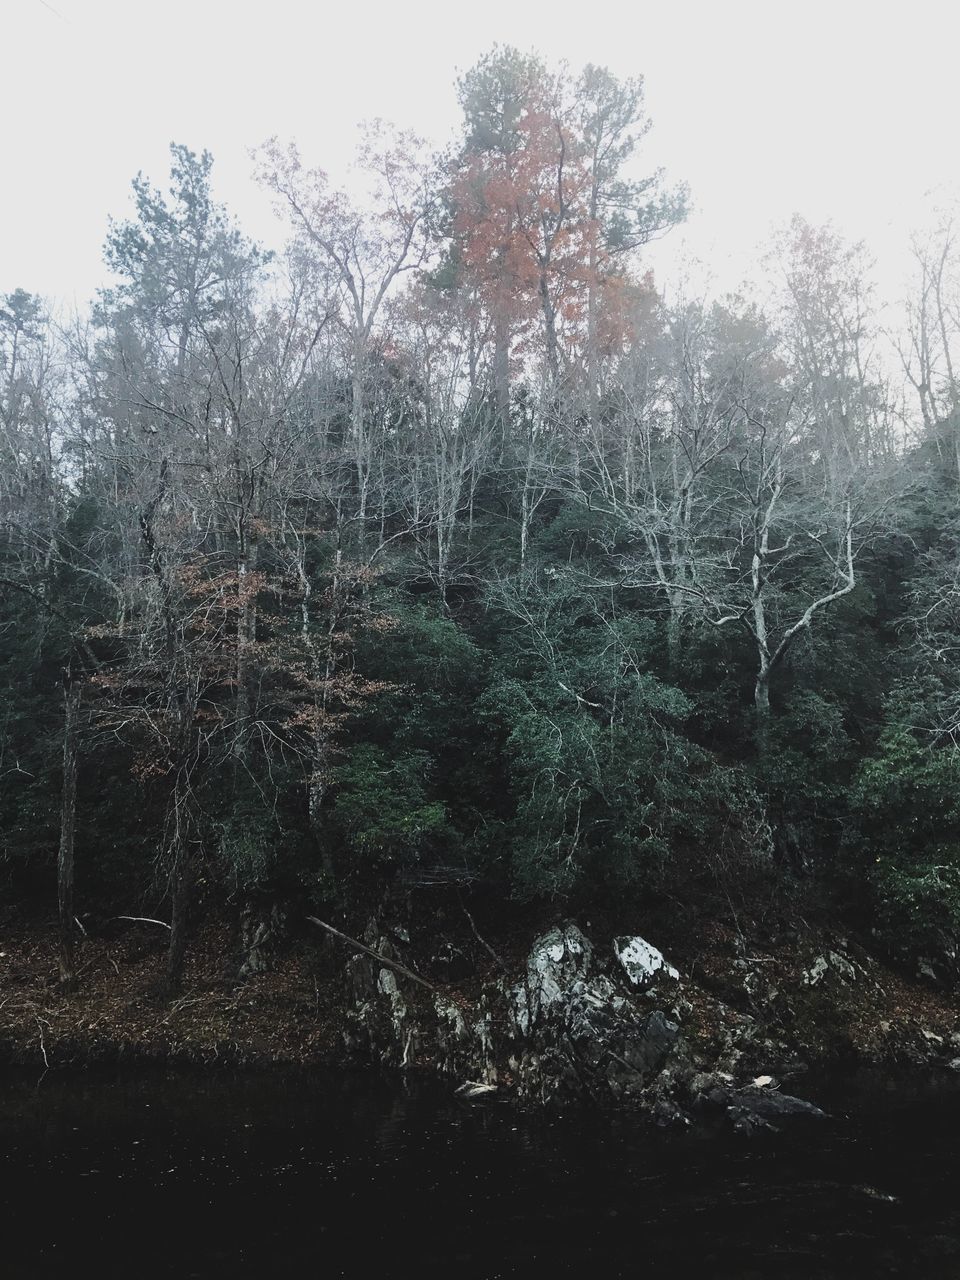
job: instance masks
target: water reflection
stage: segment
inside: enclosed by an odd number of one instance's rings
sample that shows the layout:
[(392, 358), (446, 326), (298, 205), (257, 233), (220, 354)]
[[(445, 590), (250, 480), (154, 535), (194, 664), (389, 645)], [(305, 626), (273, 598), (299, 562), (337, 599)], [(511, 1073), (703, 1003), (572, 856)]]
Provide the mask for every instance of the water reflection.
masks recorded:
[(434, 1091), (402, 1093), (396, 1084), (362, 1077), (172, 1077), (153, 1074), (109, 1079), (48, 1077), (39, 1090), (30, 1082), (7, 1082), (0, 1100), (0, 1275), (7, 1277), (85, 1276), (274, 1277), (319, 1275), (504, 1277), (522, 1275), (761, 1277), (957, 1277), (960, 1273), (960, 1156), (956, 1136), (960, 1098), (939, 1090), (909, 1097), (900, 1083), (870, 1081), (851, 1098), (816, 1097), (842, 1113), (829, 1123), (796, 1123), (775, 1142), (699, 1134), (663, 1135), (624, 1115), (523, 1116), (504, 1103), (471, 1107)]

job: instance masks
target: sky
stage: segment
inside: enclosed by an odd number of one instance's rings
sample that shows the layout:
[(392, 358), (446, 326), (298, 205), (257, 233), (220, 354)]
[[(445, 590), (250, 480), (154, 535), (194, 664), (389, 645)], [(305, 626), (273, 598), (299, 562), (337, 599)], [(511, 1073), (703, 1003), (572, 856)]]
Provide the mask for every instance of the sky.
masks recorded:
[(660, 0), (580, 0), (489, 0), (473, 5), (418, 0), (327, 3), (282, 0), (0, 0), (3, 98), (6, 106), (0, 185), (0, 295), (18, 286), (68, 305), (82, 305), (105, 278), (100, 254), (108, 218), (130, 212), (129, 181), (140, 170), (164, 186), (171, 140), (214, 153), (214, 188), (249, 232), (275, 248), (284, 238), (267, 199), (252, 181), (249, 149), (270, 136), (296, 140), (305, 159), (338, 177), (347, 170), (360, 121), (382, 116), (442, 144), (454, 137), (458, 117), (454, 81), (495, 41), (537, 51), (549, 61), (603, 64), (621, 76), (643, 74), (654, 128), (644, 144), (642, 162), (689, 184), (694, 209), (684, 228), (647, 252), (659, 280), (668, 288), (683, 276), (724, 291), (754, 273), (774, 229), (796, 212), (866, 243), (876, 259), (881, 292), (893, 299), (906, 284), (910, 233), (930, 225), (960, 190), (960, 102), (954, 66), (960, 31), (960, 6), (941, 0), (831, 0)]

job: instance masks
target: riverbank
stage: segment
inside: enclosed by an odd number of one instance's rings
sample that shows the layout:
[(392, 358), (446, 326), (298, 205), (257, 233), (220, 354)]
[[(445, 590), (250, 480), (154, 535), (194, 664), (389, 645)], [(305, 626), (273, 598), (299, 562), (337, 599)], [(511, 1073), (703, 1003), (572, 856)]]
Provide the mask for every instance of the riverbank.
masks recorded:
[(304, 941), (283, 950), (273, 970), (239, 981), (236, 975), (236, 930), (222, 920), (200, 928), (191, 941), (182, 992), (170, 998), (163, 990), (165, 936), (156, 925), (130, 924), (105, 936), (85, 938), (78, 947), (77, 977), (73, 990), (63, 992), (58, 983), (56, 931), (38, 926), (5, 929), (0, 944), (0, 1055), (15, 1066), (74, 1067), (117, 1061), (206, 1066), (320, 1065), (335, 1062), (343, 1048), (337, 1020), (342, 985), (321, 951)]
[[(742, 1087), (758, 1077), (796, 1083), (805, 1070), (833, 1064), (960, 1070), (960, 1002), (954, 994), (890, 968), (848, 937), (813, 929), (749, 943), (729, 929), (715, 925), (687, 938), (613, 934), (611, 922), (594, 920), (543, 928), (543, 920), (512, 926), (508, 936), (479, 935), (475, 927), (444, 931), (369, 926), (364, 939), (383, 960), (360, 954), (303, 922), (259, 959), (264, 971), (237, 977), (242, 960), (237, 927), (222, 919), (202, 926), (192, 939), (183, 988), (174, 998), (162, 990), (165, 931), (154, 923), (119, 921), (81, 941), (74, 990), (59, 988), (54, 929), (39, 924), (7, 927), (0, 942), (0, 1059), (39, 1071), (111, 1062), (151, 1062), (208, 1067), (307, 1067), (373, 1064), (445, 1077), (452, 1087), (467, 1082), (529, 1101), (620, 1100), (681, 1116), (704, 1091)], [(631, 937), (664, 959), (647, 972), (622, 960)]]

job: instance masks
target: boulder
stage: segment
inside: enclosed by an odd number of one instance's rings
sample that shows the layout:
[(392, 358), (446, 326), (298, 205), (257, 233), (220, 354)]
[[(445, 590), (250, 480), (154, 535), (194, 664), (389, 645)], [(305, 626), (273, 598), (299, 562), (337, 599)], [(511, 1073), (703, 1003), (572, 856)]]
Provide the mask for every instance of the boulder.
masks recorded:
[(567, 924), (550, 930), (535, 941), (528, 956), (525, 981), (513, 989), (508, 1001), (513, 1014), (513, 1072), (520, 1093), (541, 1099), (570, 1100), (584, 1096), (601, 1097), (640, 1093), (664, 1067), (678, 1043), (679, 1025), (660, 1010), (641, 1011), (620, 993), (611, 978), (595, 969), (593, 946), (576, 925)]
[(803, 1115), (814, 1118), (825, 1118), (826, 1114), (822, 1109), (806, 1100), (787, 1094), (782, 1093), (776, 1089), (749, 1085), (734, 1091), (730, 1104), (766, 1119), (787, 1116)]
[(658, 949), (641, 937), (636, 935), (616, 937), (613, 946), (615, 957), (632, 985), (642, 989), (648, 986), (658, 978), (664, 976), (677, 981), (680, 976), (678, 970), (668, 963), (664, 956)]
[(515, 989), (514, 1000), (518, 1029), (524, 1034), (528, 1033), (534, 1024), (566, 999), (574, 983), (584, 978), (591, 967), (593, 946), (574, 923), (552, 928), (536, 940), (532, 946), (527, 959), (525, 983)]
[(737, 1131), (750, 1134), (754, 1131), (777, 1128), (771, 1122), (776, 1119), (799, 1116), (822, 1119), (827, 1114), (814, 1104), (800, 1098), (780, 1092), (769, 1077), (758, 1077), (762, 1084), (756, 1082), (738, 1087), (728, 1074), (717, 1072), (697, 1075), (690, 1080), (689, 1089), (694, 1105), (701, 1109), (713, 1109), (724, 1112)]

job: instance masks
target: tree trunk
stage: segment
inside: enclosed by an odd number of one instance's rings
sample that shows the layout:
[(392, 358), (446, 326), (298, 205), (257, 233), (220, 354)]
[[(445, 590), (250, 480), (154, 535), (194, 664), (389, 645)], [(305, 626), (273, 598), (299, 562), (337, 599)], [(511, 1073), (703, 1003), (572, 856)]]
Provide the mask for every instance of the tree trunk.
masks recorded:
[(498, 423), (500, 438), (500, 452), (502, 457), (510, 431), (509, 333), (506, 322), (498, 318), (495, 327), (494, 350), (494, 376)]
[(556, 311), (549, 290), (549, 284), (546, 274), (542, 273), (540, 279), (540, 292), (541, 304), (544, 321), (546, 355), (551, 381), (551, 398), (555, 407), (559, 396), (560, 370), (559, 344), (556, 326)]
[[(321, 839), (322, 813), (328, 786), (331, 761), (328, 714), (331, 685), (337, 666), (335, 637), (340, 616), (342, 553), (338, 520), (337, 541), (334, 570), (330, 591), (330, 615), (327, 627), (325, 663), (322, 673), (321, 699), (317, 709), (317, 721), (314, 733), (313, 763), (308, 788), (308, 809), (310, 826), (321, 851), (323, 870), (332, 883), (335, 871), (331, 850)], [(316, 676), (320, 676), (319, 655), (315, 651)]]
[(181, 985), (187, 938), (188, 911), (196, 872), (192, 839), (194, 824), (194, 803), (192, 768), (196, 762), (196, 744), (193, 739), (198, 690), (192, 683), (184, 690), (179, 701), (180, 727), (180, 743), (169, 820), (169, 867), (171, 898), (171, 928), (168, 946), (166, 979), (168, 991), (175, 992)]
[(182, 850), (172, 874), (172, 889), (171, 924), (167, 955), (166, 978), (167, 989), (172, 994), (181, 988), (186, 950), (188, 916), (193, 879), (192, 866)]
[(682, 637), (681, 616), (681, 605), (679, 600), (674, 598), (675, 592), (670, 597), (670, 608), (666, 623), (666, 634), (668, 665), (669, 675), (672, 680), (677, 680), (681, 673), (681, 641)]
[(329, 843), (322, 839), (323, 821), (323, 808), (329, 784), (330, 754), (327, 733), (321, 725), (315, 733), (313, 766), (308, 786), (308, 812), (310, 828), (320, 850), (323, 871), (332, 884), (335, 880), (336, 869)]
[(258, 541), (256, 535), (247, 529), (243, 532), (241, 554), (238, 560), (238, 586), (239, 606), (236, 671), (236, 726), (233, 746), (234, 764), (234, 785), (236, 789), (237, 768), (243, 758), (249, 725), (254, 711), (249, 665), (251, 653), (256, 641), (257, 619), (257, 594), (255, 585), (251, 585), (251, 576), (256, 573), (258, 560)]
[(351, 379), (351, 426), (358, 490), (358, 523), (361, 541), (364, 535), (369, 491), (370, 470), (369, 444), (367, 437), (365, 420), (363, 351), (359, 348), (354, 355), (354, 366)]
[[(591, 235), (590, 244), (587, 289), (587, 355), (588, 409), (591, 428), (596, 431), (599, 424), (600, 413), (597, 308), (598, 265), (597, 237), (598, 192), (595, 180), (591, 190), (590, 211), (591, 225), (594, 229)], [(596, 156), (594, 156), (594, 172), (596, 172)]]
[(769, 520), (773, 510), (773, 499), (767, 509), (766, 518), (762, 524), (757, 523), (758, 533), (752, 563), (751, 575), (752, 587), (752, 608), (754, 619), (754, 635), (756, 643), (758, 664), (754, 695), (757, 724), (757, 748), (761, 764), (765, 764), (768, 756), (768, 735), (770, 715), (769, 692), (769, 682), (772, 663), (769, 644), (764, 594), (764, 569), (769, 543)]
[(77, 784), (79, 710), (82, 686), (78, 680), (73, 679), (68, 667), (63, 676), (64, 698), (63, 770), (61, 812), (61, 829), (57, 868), (60, 947), (60, 981), (63, 986), (72, 985), (75, 973), (74, 956), (74, 854)]
[(762, 765), (768, 760), (769, 750), (770, 703), (769, 698), (769, 669), (763, 661), (756, 677), (755, 690), (756, 735), (758, 754)]

